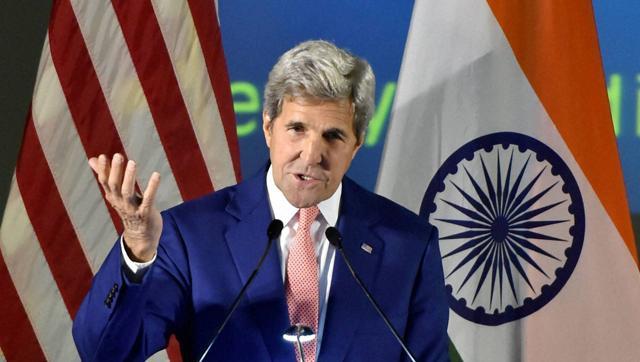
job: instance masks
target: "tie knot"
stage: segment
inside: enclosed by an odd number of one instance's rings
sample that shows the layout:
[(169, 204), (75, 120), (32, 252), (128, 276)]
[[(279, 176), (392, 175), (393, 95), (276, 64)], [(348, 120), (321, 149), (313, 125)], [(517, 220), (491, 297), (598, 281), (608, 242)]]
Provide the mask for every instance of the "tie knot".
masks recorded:
[(319, 212), (319, 208), (316, 206), (311, 206), (313, 207), (303, 208), (299, 210), (299, 218), (298, 222), (299, 222), (298, 230), (308, 230), (313, 222), (316, 218)]

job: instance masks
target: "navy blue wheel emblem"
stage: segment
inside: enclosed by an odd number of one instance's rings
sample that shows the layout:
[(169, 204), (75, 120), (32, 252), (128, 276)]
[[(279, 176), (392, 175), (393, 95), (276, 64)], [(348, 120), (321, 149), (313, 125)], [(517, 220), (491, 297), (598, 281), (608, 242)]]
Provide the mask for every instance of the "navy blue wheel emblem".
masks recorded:
[(536, 312), (556, 296), (570, 277), (578, 261), (584, 240), (585, 221), (583, 201), (576, 181), (564, 161), (551, 148), (531, 137), (513, 132), (501, 132), (480, 137), (464, 145), (450, 156), (437, 172), (428, 187), (419, 213), (439, 229), (439, 242), (450, 306), (453, 311), (465, 319), (484, 325), (498, 325), (520, 319)]

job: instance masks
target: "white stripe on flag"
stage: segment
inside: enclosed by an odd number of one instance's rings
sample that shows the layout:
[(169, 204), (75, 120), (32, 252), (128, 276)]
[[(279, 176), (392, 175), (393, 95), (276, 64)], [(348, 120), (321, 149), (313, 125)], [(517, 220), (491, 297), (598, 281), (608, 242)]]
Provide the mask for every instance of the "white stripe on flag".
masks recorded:
[(164, 362), (169, 361), (169, 357), (168, 356), (166, 350), (160, 350), (146, 359), (146, 362)]
[(167, 49), (169, 53), (184, 101), (211, 179), (216, 190), (236, 183), (233, 165), (227, 142), (225, 131), (220, 116), (214, 92), (209, 77), (203, 76), (208, 73), (200, 43), (193, 19), (187, 1), (181, 2), (173, 0), (153, 0), (152, 5), (160, 26)]
[[(640, 353), (640, 329), (640, 314), (636, 304), (640, 297), (640, 274), (623, 241), (588, 180), (541, 103), (515, 58), (511, 48), (486, 2), (473, 0), (441, 2), (416, 2), (399, 80), (392, 120), (386, 142), (377, 191), (417, 212), (430, 180), (445, 160), (463, 145), (480, 136), (502, 131), (518, 132), (542, 141), (561, 156), (577, 180), (584, 203), (586, 226), (584, 243), (578, 264), (560, 293), (541, 309), (525, 318), (494, 327), (473, 323), (459, 316), (453, 309), (450, 313), (449, 334), (464, 361), (563, 360), (635, 360)], [(480, 273), (475, 273), (468, 284), (476, 284)], [(442, 221), (431, 219), (435, 226), (447, 227)], [(529, 286), (516, 284), (516, 290)]]
[(118, 237), (92, 171), (87, 164), (87, 158), (69, 111), (61, 85), (52, 61), (49, 46), (49, 39), (47, 35), (45, 41), (33, 99), (32, 109), (34, 124), (42, 148), (62, 200), (94, 275)]
[[(167, 97), (155, 93), (157, 84), (173, 84), (173, 75), (162, 72), (145, 78), (149, 65), (143, 61), (134, 65), (128, 45), (141, 46), (133, 49), (137, 55), (149, 50), (133, 28), (127, 28), (127, 35), (134, 34), (127, 44), (115, 10), (130, 25), (143, 24), (153, 29), (157, 18), (133, 19), (128, 11), (149, 13), (151, 7), (114, 7), (110, 1), (55, 0), (54, 15), (43, 50), (29, 118), (34, 128), (27, 131), (28, 147), (23, 147), (17, 174), (23, 188), (36, 191), (47, 185), (52, 192), (22, 194), (14, 177), (0, 232), (0, 258), (8, 269), (7, 281), (15, 287), (35, 337), (47, 360), (79, 360), (71, 335), (72, 323), (69, 310), (77, 309), (81, 291), (71, 285), (89, 286), (90, 270), (95, 273), (117, 236), (111, 212), (102, 199), (100, 188), (87, 164), (88, 152), (99, 153), (102, 148), (121, 149), (138, 164), (138, 184), (143, 190), (152, 171), (158, 171), (162, 176), (156, 207), (165, 209), (182, 202), (182, 192), (194, 197), (210, 189), (205, 185), (189, 184), (188, 173), (191, 168), (184, 168), (179, 148), (186, 143), (171, 134), (172, 126), (193, 127), (194, 139), (184, 148), (194, 153), (201, 152), (205, 162), (197, 161), (193, 163), (204, 177), (210, 176), (217, 189), (236, 182), (227, 141), (195, 26), (186, 0), (180, 4), (156, 1), (153, 11), (159, 15), (162, 34), (165, 38), (181, 93), (172, 92), (169, 101), (181, 104), (180, 97), (184, 100), (191, 123), (185, 123), (183, 109), (180, 117), (157, 120), (151, 116), (150, 105), (157, 109), (158, 118), (171, 111), (159, 107)], [(60, 253), (74, 255), (77, 259), (64, 266), (58, 262)], [(39, 206), (39, 197), (50, 198), (57, 210)], [(73, 243), (62, 249), (59, 241), (79, 238), (82, 252)], [(169, 360), (166, 351), (159, 351), (148, 360)], [(171, 155), (173, 167), (181, 170), (180, 174), (173, 174), (167, 154)], [(169, 148), (165, 151), (158, 129)], [(43, 241), (36, 238), (35, 231), (42, 235)], [(173, 10), (183, 18), (174, 18)], [(141, 78), (150, 89), (142, 87)], [(162, 58), (163, 67), (167, 67), (166, 59)], [(84, 256), (90, 267), (85, 269)], [(147, 100), (145, 90), (152, 96)], [(164, 49), (156, 49), (164, 56)], [(5, 358), (0, 350), (0, 361)]]
[(71, 334), (71, 328), (72, 322), (41, 249), (40, 245), (28, 218), (14, 175), (0, 231), (0, 249), (14, 284), (31, 323), (37, 338), (47, 359), (53, 361), (70, 361), (79, 359)]
[(71, 2), (93, 64), (117, 129), (128, 157), (136, 161), (138, 167), (137, 178), (143, 191), (152, 172), (158, 171), (162, 178), (157, 195), (156, 206), (160, 209), (168, 208), (181, 202), (182, 200), (178, 187), (157, 132), (149, 107), (111, 2), (105, 1), (88, 1), (72, 0)]
[[(506, 100), (511, 97), (509, 92), (496, 94), (495, 100), (508, 97), (497, 106), (485, 107), (483, 103), (471, 104), (460, 98), (461, 111), (456, 110), (456, 93), (478, 65), (491, 60), (496, 68), (503, 66), (504, 78), (512, 76), (513, 64), (502, 64), (512, 59), (503, 56), (507, 49), (491, 49), (493, 40), (498, 36), (495, 27), (488, 27), (492, 20), (482, 7), (476, 11), (477, 0), (439, 2), (417, 1), (414, 8), (403, 59), (390, 123), (381, 163), (376, 191), (417, 213), (428, 182), (444, 160), (474, 134), (493, 132), (522, 120), (504, 116), (513, 111), (514, 104)], [(482, 96), (490, 96), (504, 89), (484, 89), (480, 83), (468, 88), (472, 100), (477, 92)], [(501, 112), (503, 117), (494, 117), (496, 123), (480, 121), (493, 112)], [(457, 28), (458, 21), (466, 23), (469, 29), (484, 29), (485, 31), (463, 31)], [(445, 122), (462, 121), (459, 127), (446, 127)], [(522, 113), (534, 111), (530, 104), (528, 109), (519, 109)], [(474, 114), (474, 107), (484, 107), (476, 109), (483, 114)], [(397, 177), (397, 175), (413, 175), (410, 177)], [(422, 15), (429, 11), (429, 17)], [(443, 56), (444, 48), (448, 56)], [(495, 76), (493, 72), (486, 77)], [(402, 136), (402, 142), (397, 141)]]

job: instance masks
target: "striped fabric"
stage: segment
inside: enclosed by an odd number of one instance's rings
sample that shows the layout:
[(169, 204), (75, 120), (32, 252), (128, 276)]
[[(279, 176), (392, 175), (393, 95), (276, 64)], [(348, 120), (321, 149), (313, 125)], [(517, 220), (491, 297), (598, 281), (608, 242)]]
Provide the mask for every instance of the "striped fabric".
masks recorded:
[(463, 361), (639, 361), (640, 351), (640, 273), (606, 92), (591, 1), (427, 0), (415, 3), (379, 178), (377, 191), (414, 210), (439, 228), (441, 254), (450, 309), (448, 333)]
[[(215, 7), (212, 0), (161, 0), (141, 1), (55, 0), (43, 49), (31, 107), (29, 111), (20, 153), (0, 230), (0, 360), (43, 360), (70, 361), (79, 359), (71, 335), (72, 320), (90, 286), (91, 279), (122, 230), (121, 222), (102, 197), (101, 189), (87, 163), (88, 157), (119, 152), (138, 162), (139, 172), (138, 186), (144, 188), (152, 172), (157, 171), (163, 176), (157, 198), (158, 208), (163, 209), (235, 183), (240, 178), (238, 149), (230, 90)], [(169, 348), (172, 361), (177, 354), (175, 346)], [(163, 352), (155, 357), (167, 360), (167, 353)]]

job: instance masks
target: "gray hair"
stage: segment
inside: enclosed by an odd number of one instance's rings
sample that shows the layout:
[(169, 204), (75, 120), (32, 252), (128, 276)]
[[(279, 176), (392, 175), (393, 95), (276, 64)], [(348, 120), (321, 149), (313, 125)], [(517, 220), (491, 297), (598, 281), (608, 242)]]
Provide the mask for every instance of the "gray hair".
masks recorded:
[(270, 72), (264, 93), (264, 110), (271, 122), (281, 113), (284, 97), (306, 97), (331, 101), (349, 99), (354, 103), (354, 131), (358, 140), (361, 141), (373, 113), (375, 92), (375, 77), (368, 62), (329, 42), (320, 40), (313, 40), (304, 42), (289, 50), (281, 56)]

